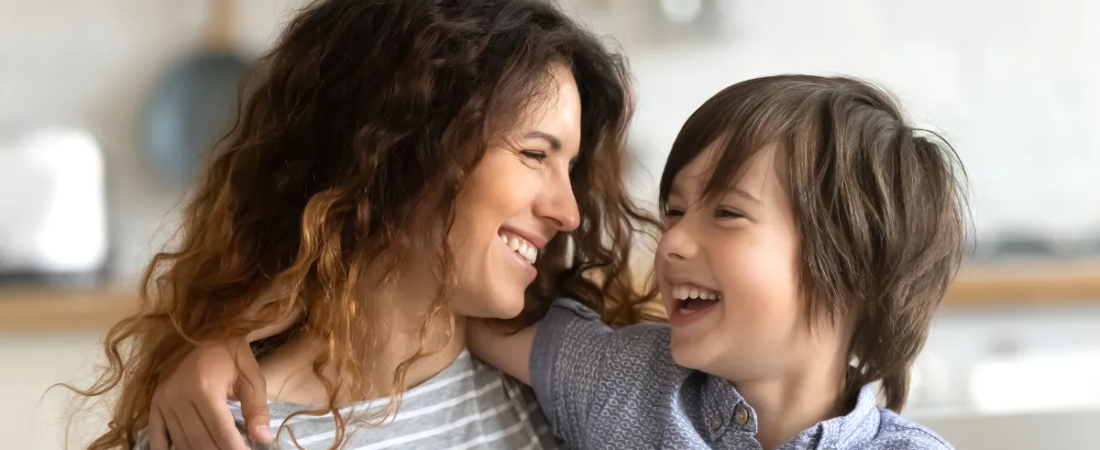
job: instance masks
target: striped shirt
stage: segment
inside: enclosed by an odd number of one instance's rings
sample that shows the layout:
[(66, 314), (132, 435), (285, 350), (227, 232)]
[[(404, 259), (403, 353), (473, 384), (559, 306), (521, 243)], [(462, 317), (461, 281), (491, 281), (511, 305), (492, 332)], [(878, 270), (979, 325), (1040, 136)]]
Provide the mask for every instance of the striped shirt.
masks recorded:
[[(399, 411), (381, 427), (372, 428), (349, 426), (347, 440), (342, 448), (348, 450), (384, 450), (430, 449), (473, 450), (555, 449), (559, 448), (530, 388), (463, 352), (453, 363), (435, 376), (403, 394)], [(275, 445), (269, 446), (249, 443), (250, 448), (288, 450), (297, 448), (291, 439), (290, 429), (299, 444), (304, 450), (327, 449), (333, 444), (336, 428), (331, 415), (319, 416), (299, 415), (289, 420), (283, 429), (284, 422), (293, 412), (310, 409), (306, 406), (269, 401), (272, 429), (278, 434)], [(375, 410), (385, 406), (388, 398), (354, 404), (342, 410), (341, 415), (346, 419), (355, 412)], [(240, 430), (244, 428), (239, 402), (230, 402), (229, 406)], [(147, 445), (137, 448), (147, 450)]]

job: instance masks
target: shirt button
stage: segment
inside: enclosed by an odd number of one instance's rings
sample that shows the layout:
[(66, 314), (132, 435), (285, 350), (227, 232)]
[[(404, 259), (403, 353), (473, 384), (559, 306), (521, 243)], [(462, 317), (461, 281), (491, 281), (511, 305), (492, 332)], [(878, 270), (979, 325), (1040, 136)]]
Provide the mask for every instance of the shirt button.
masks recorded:
[(742, 407), (738, 407), (738, 408), (735, 414), (735, 421), (738, 426), (743, 426), (747, 423), (749, 416), (748, 411)]
[(717, 430), (722, 426), (722, 422), (723, 422), (721, 417), (716, 416), (712, 418), (712, 420), (711, 424), (713, 429)]

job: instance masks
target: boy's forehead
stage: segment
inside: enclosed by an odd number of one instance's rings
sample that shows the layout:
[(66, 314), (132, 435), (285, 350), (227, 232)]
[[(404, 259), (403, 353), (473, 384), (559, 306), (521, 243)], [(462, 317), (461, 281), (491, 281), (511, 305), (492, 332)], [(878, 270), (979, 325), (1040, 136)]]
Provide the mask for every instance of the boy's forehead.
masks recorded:
[[(782, 171), (778, 170), (777, 145), (771, 144), (763, 147), (744, 158), (739, 166), (724, 172), (733, 174), (722, 191), (741, 191), (760, 198), (765, 182), (779, 175)], [(720, 144), (711, 144), (673, 177), (671, 190), (680, 195), (693, 197), (701, 195), (714, 175), (717, 165), (722, 163)]]
[(721, 144), (713, 143), (709, 145), (678, 172), (673, 178), (672, 189), (682, 193), (690, 191), (701, 190), (707, 183), (710, 179), (721, 154), (718, 147)]

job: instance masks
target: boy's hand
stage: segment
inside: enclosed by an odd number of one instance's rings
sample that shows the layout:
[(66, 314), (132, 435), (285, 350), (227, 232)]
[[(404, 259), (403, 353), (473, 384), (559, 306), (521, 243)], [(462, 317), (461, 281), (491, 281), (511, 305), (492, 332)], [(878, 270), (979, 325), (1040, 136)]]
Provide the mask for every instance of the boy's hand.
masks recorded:
[(466, 324), (467, 344), (472, 354), (491, 365), (526, 384), (530, 385), (530, 361), (537, 325), (532, 325), (512, 335), (508, 335), (498, 328), (491, 327), (485, 320), (470, 318)]
[(227, 399), (236, 398), (240, 400), (249, 439), (268, 444), (272, 441), (267, 403), (266, 383), (257, 361), (246, 340), (196, 348), (183, 358), (179, 366), (156, 386), (152, 402), (147, 431), (151, 450), (248, 450), (226, 404)]

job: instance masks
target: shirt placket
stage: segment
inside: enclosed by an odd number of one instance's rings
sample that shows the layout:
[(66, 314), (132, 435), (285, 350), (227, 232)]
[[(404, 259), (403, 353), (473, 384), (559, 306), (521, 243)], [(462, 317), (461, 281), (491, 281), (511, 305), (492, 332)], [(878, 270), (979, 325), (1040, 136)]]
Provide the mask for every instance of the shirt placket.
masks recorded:
[(713, 384), (705, 396), (706, 412), (709, 427), (708, 440), (715, 448), (745, 449), (758, 448), (759, 444), (747, 446), (743, 445), (750, 442), (755, 444), (756, 421), (752, 410), (731, 385), (723, 382)]

